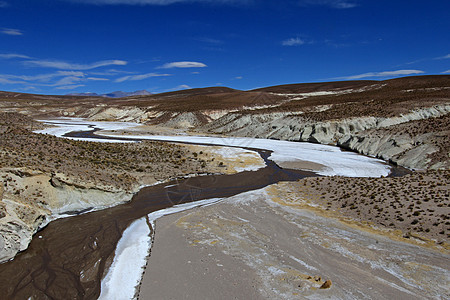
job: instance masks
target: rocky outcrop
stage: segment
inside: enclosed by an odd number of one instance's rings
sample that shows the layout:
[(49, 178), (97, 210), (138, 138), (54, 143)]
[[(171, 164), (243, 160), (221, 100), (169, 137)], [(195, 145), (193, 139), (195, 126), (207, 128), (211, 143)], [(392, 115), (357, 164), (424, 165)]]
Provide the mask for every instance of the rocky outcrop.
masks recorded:
[(123, 108), (115, 107), (108, 107), (103, 105), (91, 109), (81, 115), (93, 121), (115, 121), (134, 122), (138, 122), (143, 123), (153, 118), (155, 116), (151, 113), (147, 113), (147, 111), (143, 109), (136, 107), (121, 107)]
[(89, 209), (100, 209), (122, 203), (131, 200), (132, 192), (127, 192), (113, 187), (105, 186), (95, 187), (92, 183), (82, 182), (77, 182), (60, 174), (46, 174), (24, 168), (16, 169), (1, 170), (0, 174), (5, 184), (0, 191), (2, 205), (0, 209), (2, 217), (0, 219), (0, 263), (12, 259), (18, 252), (26, 249), (31, 241), (33, 235), (50, 221), (64, 215), (76, 214), (77, 212)]
[(309, 120), (300, 113), (291, 113), (287, 112), (281, 113), (253, 114), (231, 113), (201, 128), (206, 131), (225, 134), (228, 133), (233, 135), (272, 138), (284, 140), (289, 140), (315, 142), (325, 144), (336, 144), (339, 139), (346, 135), (360, 132), (371, 129), (387, 127), (415, 120), (418, 120), (441, 116), (450, 112), (450, 105), (442, 105), (413, 111), (408, 114), (390, 118), (364, 117), (345, 119), (339, 119), (322, 122), (317, 122)]
[(172, 114), (172, 116), (168, 121), (164, 121), (158, 124), (159, 125), (167, 127), (176, 128), (182, 128), (184, 129), (196, 127), (208, 122), (208, 120), (204, 115), (200, 113), (189, 112), (186, 112), (182, 113), (176, 113)]
[(404, 134), (398, 134), (383, 135), (380, 133), (372, 132), (359, 135), (346, 135), (338, 141), (338, 145), (344, 148), (354, 150), (362, 154), (378, 157), (390, 161), (399, 165), (413, 169), (439, 168), (443, 165), (429, 166), (431, 159), (426, 156), (440, 150), (432, 145), (426, 143), (426, 137), (421, 137), (420, 139), (416, 139)]
[(389, 118), (371, 117), (372, 116), (344, 119), (339, 119), (322, 122), (316, 122), (309, 120), (301, 113), (281, 113), (251, 114), (231, 113), (201, 128), (205, 131), (230, 135), (310, 142), (335, 145), (364, 154), (378, 157), (392, 161), (402, 166), (415, 169), (436, 168), (443, 168), (447, 162), (432, 163), (428, 156), (440, 150), (435, 145), (428, 142), (433, 133), (423, 133), (418, 136), (404, 134), (394, 128), (401, 124), (436, 118), (446, 115), (450, 112), (450, 105), (437, 105), (431, 107), (415, 110), (405, 114)]

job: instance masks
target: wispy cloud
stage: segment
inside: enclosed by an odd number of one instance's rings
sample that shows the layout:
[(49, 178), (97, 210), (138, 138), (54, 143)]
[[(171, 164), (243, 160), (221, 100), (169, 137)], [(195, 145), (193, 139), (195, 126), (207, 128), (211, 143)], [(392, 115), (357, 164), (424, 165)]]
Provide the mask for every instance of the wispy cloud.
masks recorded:
[(83, 79), (85, 78), (74, 76), (68, 76), (62, 78), (52, 85), (57, 86), (67, 86), (72, 85), (78, 83), (85, 80)]
[(8, 7), (9, 6), (8, 2), (4, 1), (0, 1), (0, 8)]
[(298, 38), (292, 38), (282, 41), (282, 45), (285, 46), (296, 46), (305, 44), (305, 41), (297, 37)]
[(356, 1), (338, 0), (302, 0), (299, 2), (301, 6), (325, 6), (338, 9), (347, 9), (357, 7), (358, 5)]
[(27, 61), (23, 63), (29, 66), (35, 66), (39, 67), (50, 68), (70, 70), (88, 70), (106, 66), (115, 65), (126, 65), (128, 62), (121, 60), (109, 60), (99, 61), (94, 63), (88, 64), (83, 64), (71, 63), (62, 61), (42, 60), (36, 60), (32, 61)]
[(441, 73), (442, 74), (450, 74), (450, 70), (448, 70)]
[(160, 77), (171, 76), (171, 74), (167, 74), (151, 73), (146, 73), (148, 74), (132, 75), (121, 77), (115, 80), (115, 82), (119, 82), (118, 83), (126, 81), (135, 81), (142, 80), (153, 77)]
[(78, 71), (57, 71), (59, 72), (45, 74), (31, 75), (20, 75), (0, 74), (0, 83), (5, 84), (21, 84), (41, 86), (54, 87), (66, 86), (76, 84), (88, 80), (85, 73)]
[(28, 86), (21, 89), (24, 91), (39, 91), (41, 90), (33, 86)]
[(246, 5), (255, 1), (253, 0), (62, 0), (67, 1), (81, 3), (99, 5), (158, 5), (162, 6), (167, 5), (178, 3), (190, 3), (197, 2), (201, 3), (218, 4), (228, 4), (237, 5), (241, 4)]
[(105, 78), (89, 77), (85, 79), (88, 79), (86, 80), (97, 81), (108, 81), (111, 79)]
[(82, 77), (86, 75), (84, 72), (78, 71), (58, 71), (55, 73), (52, 74), (56, 74), (60, 76), (73, 76)]
[(18, 75), (0, 74), (0, 78), (14, 80), (19, 80), (33, 82), (48, 82), (51, 80), (55, 78), (64, 77), (68, 76), (69, 77), (84, 77), (85, 73), (77, 71), (59, 71), (55, 73), (40, 74), (36, 75)]
[(447, 55), (439, 57), (434, 58), (437, 59), (439, 60), (442, 59), (450, 59), (450, 54), (447, 54)]
[(0, 28), (0, 33), (13, 36), (19, 36), (23, 35), (23, 33), (22, 31), (18, 29), (6, 28)]
[(417, 59), (417, 60), (412, 61), (399, 65), (408, 65), (415, 64), (421, 62), (429, 61), (434, 60), (439, 60), (450, 59), (450, 54), (446, 54), (448, 55), (441, 56), (430, 58), (431, 57)]
[(207, 67), (207, 65), (203, 63), (199, 62), (182, 61), (180, 62), (175, 62), (167, 63), (162, 66), (158, 67), (159, 68), (163, 69), (178, 68), (198, 68)]
[(91, 75), (102, 76), (113, 76), (121, 74), (134, 74), (137, 72), (124, 71), (126, 70), (109, 69), (109, 70), (98, 72), (99, 71), (94, 72), (90, 72)]
[(182, 84), (177, 86), (176, 87), (160, 91), (163, 92), (161, 93), (175, 91), (189, 89), (193, 88), (186, 84)]
[(3, 77), (0, 74), (0, 84), (25, 84), (26, 82), (24, 81), (14, 80)]
[(64, 90), (70, 90), (75, 89), (79, 87), (84, 87), (85, 85), (80, 84), (78, 85), (69, 85), (56, 87), (55, 89)]
[(337, 79), (356, 80), (358, 79), (376, 77), (387, 77), (396, 76), (407, 75), (420, 74), (424, 73), (424, 71), (418, 70), (395, 70), (397, 71), (392, 71), (374, 72), (370, 72), (357, 75), (347, 76), (334, 78)]
[(195, 38), (194, 40), (201, 42), (202, 42), (215, 45), (220, 45), (225, 43), (221, 40), (210, 38), (200, 37), (202, 38)]
[(19, 54), (13, 53), (9, 53), (7, 54), (0, 54), (0, 59), (12, 59), (17, 58), (26, 59), (30, 59), (32, 58), (26, 55)]

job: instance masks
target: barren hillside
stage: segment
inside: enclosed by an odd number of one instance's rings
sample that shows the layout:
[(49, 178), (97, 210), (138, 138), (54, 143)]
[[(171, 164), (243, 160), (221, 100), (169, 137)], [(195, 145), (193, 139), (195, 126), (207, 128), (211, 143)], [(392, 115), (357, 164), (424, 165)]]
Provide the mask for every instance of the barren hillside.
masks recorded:
[[(383, 81), (353, 81), (295, 84), (277, 86), (248, 91), (241, 91), (223, 87), (200, 88), (160, 94), (113, 99), (94, 97), (50, 96), (0, 92), (0, 110), (19, 112), (36, 118), (43, 117), (84, 117), (93, 120), (108, 120), (133, 121), (145, 124), (192, 130), (201, 133), (268, 138), (297, 141), (306, 141), (327, 144), (339, 145), (355, 151), (380, 157), (411, 168), (448, 168), (448, 151), (445, 140), (448, 135), (446, 119), (440, 118), (450, 113), (450, 76), (446, 75), (407, 77)], [(435, 119), (438, 126), (420, 125), (421, 120)], [(416, 134), (409, 131), (422, 127)]]

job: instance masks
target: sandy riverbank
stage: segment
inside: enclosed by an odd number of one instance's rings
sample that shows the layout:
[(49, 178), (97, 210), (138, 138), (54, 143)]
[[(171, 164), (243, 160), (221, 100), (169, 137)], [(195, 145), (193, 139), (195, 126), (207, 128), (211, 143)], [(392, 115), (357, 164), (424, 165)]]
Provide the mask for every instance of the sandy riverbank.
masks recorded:
[[(291, 206), (275, 201), (274, 193), (282, 194), (287, 192), (285, 184), (276, 184), (261, 190), (249, 192), (229, 198), (218, 204), (164, 217), (156, 221), (156, 231), (155, 240), (141, 286), (139, 299), (204, 299), (208, 298), (237, 299), (352, 299), (403, 299), (448, 298), (450, 294), (450, 271), (449, 254), (392, 239), (347, 225), (334, 219), (323, 217), (309, 210)], [(320, 289), (327, 279), (333, 283), (329, 289)]]

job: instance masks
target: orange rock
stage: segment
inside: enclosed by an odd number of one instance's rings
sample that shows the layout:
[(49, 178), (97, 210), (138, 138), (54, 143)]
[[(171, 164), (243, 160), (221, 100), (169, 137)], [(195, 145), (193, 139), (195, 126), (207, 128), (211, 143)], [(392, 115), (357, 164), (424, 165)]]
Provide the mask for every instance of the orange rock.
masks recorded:
[(321, 289), (326, 289), (330, 288), (332, 284), (331, 280), (326, 280), (322, 285), (320, 288)]

